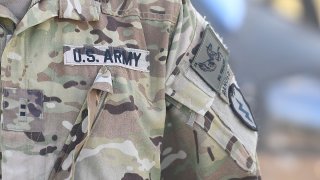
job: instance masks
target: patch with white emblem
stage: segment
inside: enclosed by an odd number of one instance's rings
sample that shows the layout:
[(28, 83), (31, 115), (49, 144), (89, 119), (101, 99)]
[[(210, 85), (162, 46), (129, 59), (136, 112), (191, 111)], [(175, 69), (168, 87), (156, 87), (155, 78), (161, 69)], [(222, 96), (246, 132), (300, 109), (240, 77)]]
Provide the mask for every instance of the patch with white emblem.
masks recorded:
[(228, 60), (229, 54), (227, 50), (211, 27), (208, 25), (205, 32), (203, 41), (199, 48), (199, 49), (193, 61), (192, 60), (191, 66), (194, 70), (213, 90), (219, 94), (222, 99), (229, 103), (228, 100), (227, 93), (222, 93), (227, 90), (228, 86), (229, 79), (231, 76), (231, 70), (228, 74)]
[(150, 62), (148, 59), (149, 51), (139, 49), (125, 48), (121, 47), (101, 46), (76, 46), (66, 45), (63, 47), (64, 53), (64, 65), (87, 65), (118, 66), (134, 70), (145, 72), (149, 72), (150, 66)]
[(239, 88), (237, 88), (235, 84), (232, 84), (229, 88), (229, 99), (231, 108), (236, 116), (241, 120), (241, 122), (245, 124), (248, 128), (252, 130), (257, 131), (258, 129), (253, 116), (251, 110), (249, 106), (241, 92)]

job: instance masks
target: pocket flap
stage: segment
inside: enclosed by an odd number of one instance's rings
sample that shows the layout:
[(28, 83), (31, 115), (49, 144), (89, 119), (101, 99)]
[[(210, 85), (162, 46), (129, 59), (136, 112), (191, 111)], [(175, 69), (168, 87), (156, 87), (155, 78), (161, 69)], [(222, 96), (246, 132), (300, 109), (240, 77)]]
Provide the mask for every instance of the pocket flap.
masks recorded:
[(168, 95), (180, 103), (197, 113), (204, 116), (205, 114), (210, 108), (214, 100), (214, 98), (209, 96), (196, 86), (183, 75), (183, 73), (179, 73), (175, 78), (174, 82), (171, 85), (166, 91), (167, 96)]

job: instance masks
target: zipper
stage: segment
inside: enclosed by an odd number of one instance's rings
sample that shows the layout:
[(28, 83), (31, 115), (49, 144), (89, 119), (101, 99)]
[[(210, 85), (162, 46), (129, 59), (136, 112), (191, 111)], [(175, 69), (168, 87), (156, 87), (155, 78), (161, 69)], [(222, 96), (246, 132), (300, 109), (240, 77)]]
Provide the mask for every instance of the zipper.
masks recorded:
[[(88, 92), (87, 95), (86, 99), (84, 103), (86, 104), (88, 111), (88, 117), (87, 131), (85, 136), (83, 140), (77, 144), (73, 150), (76, 150), (73, 152), (72, 159), (72, 164), (68, 167), (72, 169), (69, 171), (71, 179), (75, 178), (74, 177), (75, 165), (77, 161), (79, 155), (84, 147), (85, 147), (90, 136), (92, 131), (96, 125), (104, 109), (105, 102), (106, 102), (109, 95), (113, 93), (112, 86), (111, 74), (107, 67), (103, 67), (103, 69), (100, 69), (95, 81), (98, 79), (100, 80), (99, 77), (107, 73), (110, 77), (106, 80), (106, 84), (111, 82), (111, 89), (106, 88), (106, 89), (98, 87), (95, 87), (94, 83)], [(71, 156), (70, 152), (69, 154), (63, 154), (63, 156), (59, 157), (59, 158), (63, 160), (56, 165), (60, 168), (68, 156)], [(52, 180), (56, 178), (57, 173), (61, 172), (57, 172), (53, 169), (49, 175), (49, 179)], [(80, 124), (84, 122), (79, 122)], [(107, 80), (111, 80), (110, 82)], [(82, 121), (84, 120), (83, 118)]]
[[(100, 94), (99, 103), (98, 101), (97, 110), (95, 113), (93, 121), (91, 123), (91, 127), (88, 127), (88, 132), (87, 137), (86, 137), (84, 142), (81, 148), (77, 154), (75, 154), (75, 160), (77, 159), (80, 153), (87, 142), (87, 140), (91, 134), (91, 130), (94, 129), (95, 125), (101, 114), (103, 110), (105, 103), (106, 100), (108, 95), (109, 95), (109, 92), (105, 91), (102, 91)], [(89, 121), (88, 126), (90, 126), (90, 122)]]

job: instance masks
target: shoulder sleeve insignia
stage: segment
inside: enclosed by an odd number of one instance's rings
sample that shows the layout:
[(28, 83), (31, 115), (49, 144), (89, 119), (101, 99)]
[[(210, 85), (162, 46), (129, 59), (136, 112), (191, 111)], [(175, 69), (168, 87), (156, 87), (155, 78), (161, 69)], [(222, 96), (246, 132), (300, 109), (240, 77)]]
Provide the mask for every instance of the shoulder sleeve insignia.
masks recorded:
[(203, 41), (194, 59), (191, 64), (191, 66), (194, 70), (208, 85), (210, 87), (219, 94), (221, 98), (228, 102), (228, 97), (224, 97), (228, 94), (223, 92), (224, 84), (228, 78), (228, 60), (229, 54), (227, 50), (211, 27), (207, 25)]
[(235, 84), (232, 84), (229, 88), (229, 99), (231, 108), (236, 116), (241, 120), (241, 122), (245, 124), (248, 128), (252, 130), (257, 131), (258, 129), (253, 116), (251, 110), (249, 106), (241, 92), (239, 88), (237, 88)]

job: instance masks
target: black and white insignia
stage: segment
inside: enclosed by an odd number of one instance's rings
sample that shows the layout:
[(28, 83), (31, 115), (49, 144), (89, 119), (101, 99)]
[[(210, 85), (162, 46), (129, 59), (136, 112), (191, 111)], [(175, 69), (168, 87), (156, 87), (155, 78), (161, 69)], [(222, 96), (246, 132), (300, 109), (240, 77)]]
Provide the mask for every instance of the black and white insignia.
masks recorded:
[(220, 51), (220, 47), (218, 46), (216, 51), (213, 50), (213, 47), (211, 43), (206, 47), (207, 49), (207, 54), (209, 58), (209, 59), (203, 62), (199, 63), (198, 64), (199, 68), (204, 71), (207, 72), (212, 72), (216, 70), (217, 66), (216, 62), (214, 61), (220, 62), (223, 57), (222, 53)]
[[(228, 64), (229, 53), (224, 45), (212, 28), (208, 25), (204, 33), (204, 37), (202, 42), (192, 62), (191, 63), (191, 67), (208, 86), (215, 91), (221, 96), (223, 87), (228, 82), (227, 78)], [(224, 98), (225, 102), (229, 98)]]
[(240, 119), (242, 123), (243, 123), (250, 129), (256, 131), (258, 130), (256, 123), (255, 123), (253, 115), (249, 106), (241, 92), (239, 88), (237, 88), (235, 84), (232, 84), (229, 89), (229, 100), (231, 108), (236, 116)]

